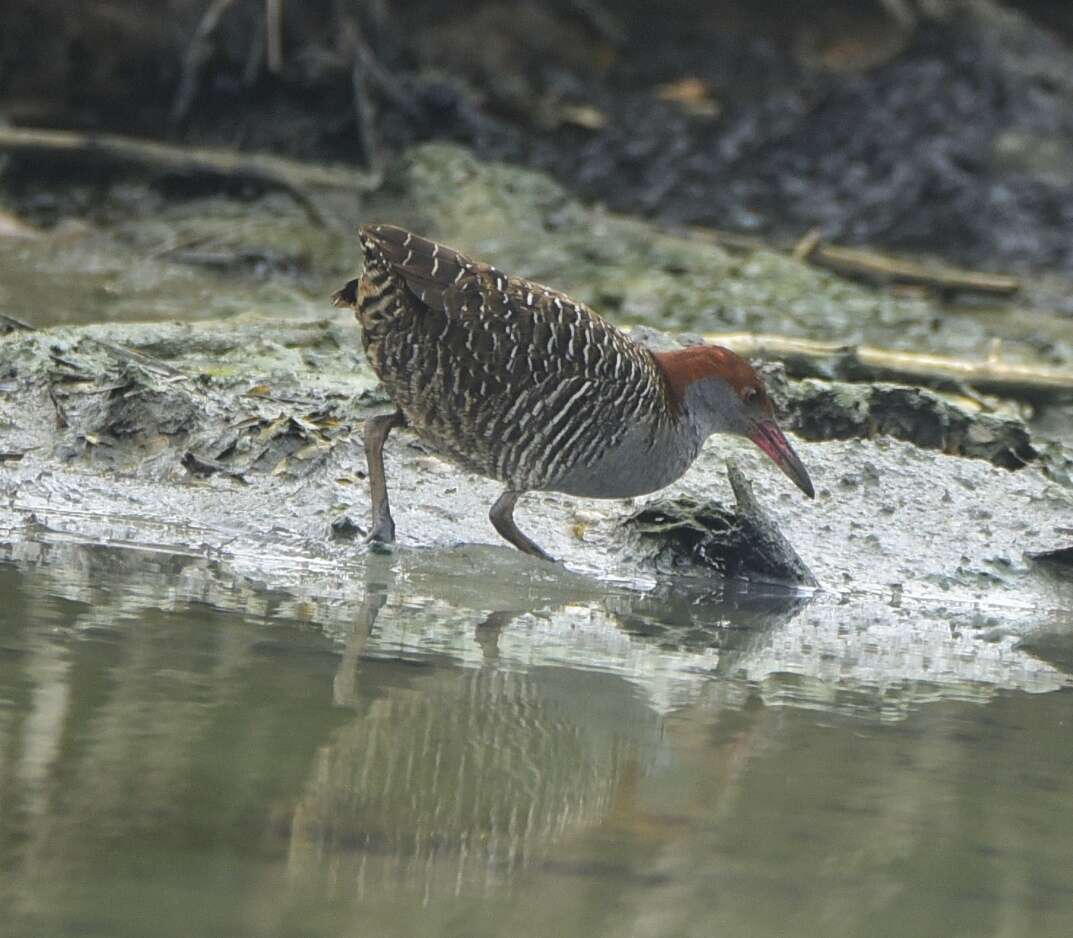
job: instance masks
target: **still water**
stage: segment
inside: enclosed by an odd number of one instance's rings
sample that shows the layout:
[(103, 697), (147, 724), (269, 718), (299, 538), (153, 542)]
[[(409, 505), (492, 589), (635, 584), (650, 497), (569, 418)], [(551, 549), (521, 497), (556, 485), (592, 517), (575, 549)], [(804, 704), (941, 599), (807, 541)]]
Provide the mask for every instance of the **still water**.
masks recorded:
[(939, 683), (832, 667), (818, 678), (773, 669), (761, 680), (743, 663), (801, 611), (797, 599), (669, 594), (639, 598), (620, 590), (549, 588), (511, 604), (482, 599), (492, 588), (470, 564), (442, 591), (399, 570), (398, 558), (371, 558), (356, 604), (332, 613), (265, 584), (250, 584), (201, 559), (65, 544), (0, 549), (0, 899), (7, 936), (572, 936), (1067, 936), (1073, 933), (1073, 697), (1065, 678), (1073, 668), (1069, 641), (1002, 651), (1007, 685), (954, 677)]

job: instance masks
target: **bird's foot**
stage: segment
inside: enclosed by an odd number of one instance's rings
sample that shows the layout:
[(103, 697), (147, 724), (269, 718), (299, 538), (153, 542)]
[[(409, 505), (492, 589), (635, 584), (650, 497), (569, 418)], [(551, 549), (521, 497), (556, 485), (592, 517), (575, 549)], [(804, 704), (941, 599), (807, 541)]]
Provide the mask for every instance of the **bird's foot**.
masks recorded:
[(395, 526), (392, 518), (388, 511), (383, 511), (374, 520), (370, 530), (365, 539), (366, 543), (373, 549), (388, 550), (395, 541)]

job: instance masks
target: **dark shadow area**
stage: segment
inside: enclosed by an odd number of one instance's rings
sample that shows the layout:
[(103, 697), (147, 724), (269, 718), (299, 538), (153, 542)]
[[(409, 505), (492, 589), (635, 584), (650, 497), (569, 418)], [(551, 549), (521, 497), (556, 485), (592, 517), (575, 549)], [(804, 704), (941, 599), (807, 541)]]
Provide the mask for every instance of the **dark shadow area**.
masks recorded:
[(136, 0), (72, 5), (56, 0), (7, 0), (0, 49), (0, 116), (16, 126), (111, 131), (382, 166), (412, 143), (437, 139), (465, 142), (479, 154), (546, 169), (583, 196), (675, 225), (695, 224), (793, 240), (816, 226), (828, 240), (934, 253), (987, 269), (1040, 269), (1073, 263), (1069, 233), (1073, 218), (1073, 55), (1069, 7), (1045, 0), (1004, 3), (993, 0), (819, 0), (796, 4), (740, 2), (608, 3), (591, 0), (384, 3), (380, 0), (173, 0), (163, 5)]

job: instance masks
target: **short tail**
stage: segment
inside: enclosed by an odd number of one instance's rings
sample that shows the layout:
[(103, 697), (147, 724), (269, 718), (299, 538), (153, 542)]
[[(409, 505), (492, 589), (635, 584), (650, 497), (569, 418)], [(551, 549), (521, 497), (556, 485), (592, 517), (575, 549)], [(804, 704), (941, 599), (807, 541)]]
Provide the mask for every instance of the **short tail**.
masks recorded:
[(392, 225), (372, 224), (360, 227), (359, 234), (367, 262), (375, 261), (385, 265), (403, 280), (409, 290), (424, 303), (438, 307), (442, 305), (445, 291), (481, 266), (455, 250)]

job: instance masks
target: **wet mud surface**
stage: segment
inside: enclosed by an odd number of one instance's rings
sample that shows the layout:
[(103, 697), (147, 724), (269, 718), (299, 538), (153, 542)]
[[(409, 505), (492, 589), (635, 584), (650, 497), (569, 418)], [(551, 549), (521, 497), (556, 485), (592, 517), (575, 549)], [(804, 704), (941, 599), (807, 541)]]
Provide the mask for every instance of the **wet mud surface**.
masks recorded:
[[(367, 510), (360, 422), (369, 414), (386, 408), (349, 322), (343, 317), (318, 323), (250, 322), (59, 329), (5, 337), (4, 370), (0, 373), (5, 527), (9, 536), (26, 537), (41, 526), (97, 539), (166, 544), (215, 556), (240, 555), (247, 564), (273, 552), (296, 563), (359, 563), (364, 547), (330, 533), (343, 514), (359, 531)], [(801, 442), (801, 455), (817, 484), (818, 500), (806, 503), (749, 445), (715, 437), (685, 478), (662, 494), (732, 504), (724, 463), (732, 455), (756, 488), (757, 497), (820, 583), (837, 591), (857, 588), (926, 596), (945, 593), (957, 601), (1026, 603), (1025, 609), (1063, 606), (1062, 588), (1037, 573), (1025, 554), (1066, 547), (1059, 519), (1070, 510), (1071, 492), (1031, 463), (1014, 470), (875, 434), (862, 439)], [(388, 471), (403, 549), (497, 542), (485, 515), (498, 492), (494, 483), (463, 476), (402, 431), (388, 446)], [(629, 530), (629, 505), (535, 493), (523, 500), (520, 513), (528, 530), (571, 568), (592, 575), (641, 582), (654, 578), (661, 548)], [(554, 575), (541, 563), (511, 558), (536, 576)]]

